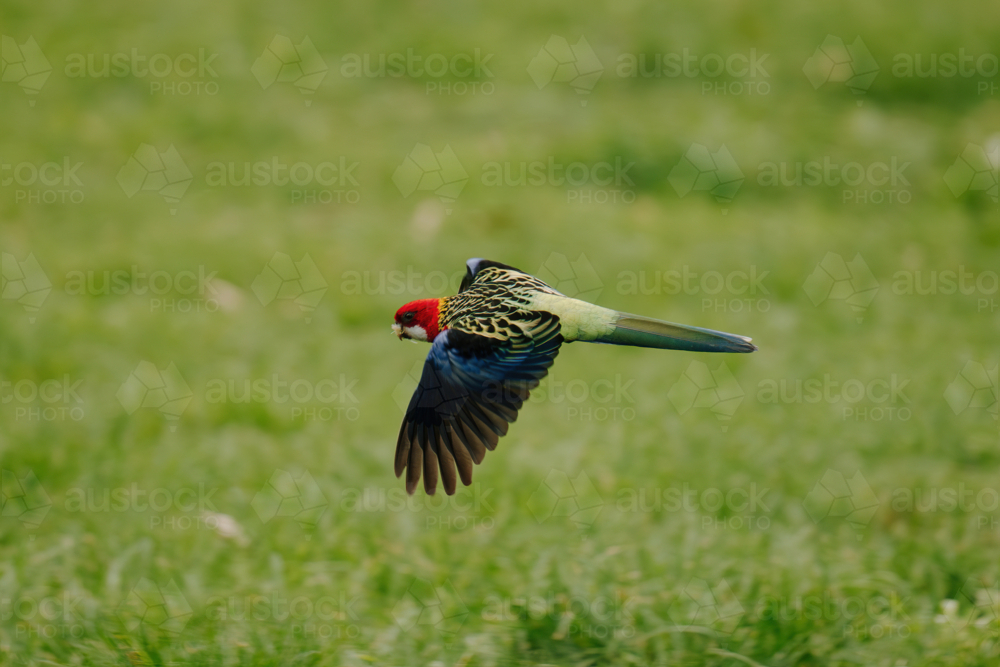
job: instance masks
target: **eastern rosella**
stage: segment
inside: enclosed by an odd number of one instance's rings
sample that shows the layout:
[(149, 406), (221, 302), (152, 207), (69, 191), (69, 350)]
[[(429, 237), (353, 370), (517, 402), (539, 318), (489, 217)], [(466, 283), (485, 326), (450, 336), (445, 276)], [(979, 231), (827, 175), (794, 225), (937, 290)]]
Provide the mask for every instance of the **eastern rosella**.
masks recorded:
[(398, 437), (395, 458), (395, 473), (398, 478), (407, 469), (406, 488), (412, 495), (423, 471), (425, 492), (434, 494), (440, 473), (447, 495), (456, 491), (456, 469), (464, 485), (471, 485), (472, 466), (481, 462), (487, 449), (493, 450), (526, 399), (547, 373), (563, 343), (578, 341), (689, 351), (750, 353), (757, 349), (747, 337), (626, 314), (565, 296), (538, 279), (515, 268), (496, 262), (477, 258), (467, 261), (467, 272), (456, 296), (411, 301), (397, 311), (392, 328), (399, 338), (432, 343), (417, 388), (407, 408)]

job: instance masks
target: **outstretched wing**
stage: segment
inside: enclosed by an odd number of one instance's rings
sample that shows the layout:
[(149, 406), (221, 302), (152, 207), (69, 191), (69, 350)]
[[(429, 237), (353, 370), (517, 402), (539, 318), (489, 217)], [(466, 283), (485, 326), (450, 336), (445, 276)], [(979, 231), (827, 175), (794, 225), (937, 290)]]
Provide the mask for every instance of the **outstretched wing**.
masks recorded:
[(454, 494), (456, 487), (456, 467), (463, 484), (471, 485), (472, 465), (481, 463), (487, 449), (493, 450), (501, 436), (505, 435), (530, 392), (547, 373), (563, 341), (558, 316), (547, 312), (516, 311), (504, 317), (495, 337), (452, 328), (438, 335), (426, 360), (420, 382), (409, 404), (399, 433), (395, 457), (395, 473), (398, 478), (406, 470), (406, 490), (413, 493), (423, 471), (425, 492), (435, 493), (439, 474), (449, 495)]

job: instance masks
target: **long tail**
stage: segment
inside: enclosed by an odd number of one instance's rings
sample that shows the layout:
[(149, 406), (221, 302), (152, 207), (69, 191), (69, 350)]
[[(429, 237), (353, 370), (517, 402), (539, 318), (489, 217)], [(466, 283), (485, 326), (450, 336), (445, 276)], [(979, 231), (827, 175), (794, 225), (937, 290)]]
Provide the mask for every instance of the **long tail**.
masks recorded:
[(748, 337), (696, 327), (671, 323), (626, 313), (619, 312), (614, 324), (614, 331), (596, 338), (593, 342), (664, 349), (671, 349), (702, 352), (749, 353), (758, 350)]

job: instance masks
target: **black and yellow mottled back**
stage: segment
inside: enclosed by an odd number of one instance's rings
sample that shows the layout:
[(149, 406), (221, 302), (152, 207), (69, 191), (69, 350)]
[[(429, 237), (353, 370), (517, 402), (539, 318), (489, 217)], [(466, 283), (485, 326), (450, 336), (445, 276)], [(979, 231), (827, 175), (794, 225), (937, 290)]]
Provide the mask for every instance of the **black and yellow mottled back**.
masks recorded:
[(487, 260), (470, 260), (467, 274), (463, 280), (459, 294), (442, 299), (439, 325), (442, 330), (446, 328), (503, 340), (509, 337), (510, 317), (519, 311), (529, 310), (534, 296), (539, 292), (558, 295), (559, 293), (540, 280), (511, 266)]

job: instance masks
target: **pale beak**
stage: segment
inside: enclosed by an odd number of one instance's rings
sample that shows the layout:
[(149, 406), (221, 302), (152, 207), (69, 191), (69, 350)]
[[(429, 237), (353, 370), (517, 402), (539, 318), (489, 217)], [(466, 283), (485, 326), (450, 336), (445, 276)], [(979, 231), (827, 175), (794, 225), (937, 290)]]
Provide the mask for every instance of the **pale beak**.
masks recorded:
[(404, 340), (405, 334), (401, 326), (397, 323), (392, 323), (392, 332), (397, 335), (400, 340)]

